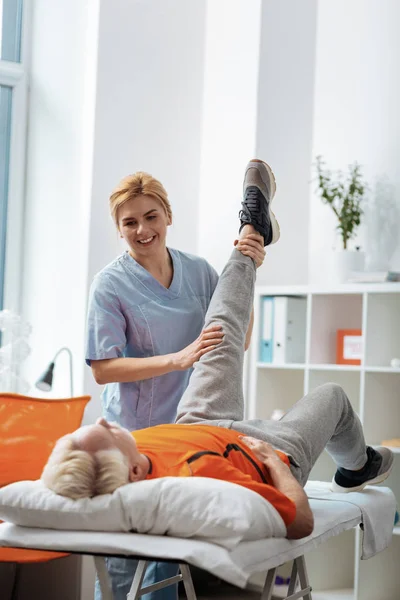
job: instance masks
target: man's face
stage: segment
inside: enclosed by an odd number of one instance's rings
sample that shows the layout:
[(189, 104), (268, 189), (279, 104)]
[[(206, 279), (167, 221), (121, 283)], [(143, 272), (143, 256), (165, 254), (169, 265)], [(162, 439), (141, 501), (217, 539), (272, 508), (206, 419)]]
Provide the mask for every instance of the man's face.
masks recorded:
[(94, 453), (100, 450), (106, 450), (117, 449), (127, 457), (131, 469), (140, 462), (140, 454), (137, 448), (135, 440), (129, 431), (121, 427), (117, 424), (108, 422), (103, 418), (99, 418), (94, 425), (83, 426), (72, 434), (72, 438), (79, 446), (79, 448), (88, 452)]

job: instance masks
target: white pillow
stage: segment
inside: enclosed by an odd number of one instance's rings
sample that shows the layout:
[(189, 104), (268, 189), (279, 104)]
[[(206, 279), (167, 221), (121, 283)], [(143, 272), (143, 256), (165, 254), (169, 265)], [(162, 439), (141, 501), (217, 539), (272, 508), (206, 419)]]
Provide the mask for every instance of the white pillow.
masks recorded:
[(128, 484), (118, 489), (113, 493), (88, 499), (73, 500), (54, 494), (40, 481), (25, 481), (14, 483), (0, 489), (0, 519), (22, 526), (69, 530), (136, 532), (206, 540), (232, 550), (241, 541), (286, 536), (286, 527), (281, 517), (274, 507), (255, 492), (236, 484), (216, 479), (196, 477), (184, 478), (165, 477)]

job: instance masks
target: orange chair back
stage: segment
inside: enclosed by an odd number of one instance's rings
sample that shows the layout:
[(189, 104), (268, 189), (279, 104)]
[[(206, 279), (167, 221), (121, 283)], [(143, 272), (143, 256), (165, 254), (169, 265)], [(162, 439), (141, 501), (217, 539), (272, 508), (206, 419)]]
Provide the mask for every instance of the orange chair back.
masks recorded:
[[(45, 464), (58, 438), (77, 429), (81, 424), (85, 407), (89, 400), (90, 396), (61, 399), (46, 399), (26, 397), (16, 394), (0, 393), (0, 487), (18, 481), (39, 479)], [(46, 561), (63, 555), (57, 553), (5, 548), (0, 548), (0, 562), (37, 562)]]

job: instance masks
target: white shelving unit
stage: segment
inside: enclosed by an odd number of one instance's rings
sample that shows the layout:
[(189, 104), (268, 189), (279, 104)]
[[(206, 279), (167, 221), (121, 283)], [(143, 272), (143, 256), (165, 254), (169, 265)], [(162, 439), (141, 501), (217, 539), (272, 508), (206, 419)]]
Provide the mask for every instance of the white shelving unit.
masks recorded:
[[(246, 418), (270, 418), (274, 409), (287, 410), (300, 398), (316, 387), (327, 382), (335, 382), (343, 387), (363, 423), (367, 443), (373, 445), (380, 444), (382, 440), (400, 438), (400, 369), (390, 367), (391, 358), (400, 358), (400, 283), (379, 284), (345, 284), (331, 289), (311, 286), (256, 286), (254, 330), (248, 361), (248, 372), (246, 402)], [(393, 542), (387, 550), (367, 561), (360, 561), (360, 530), (346, 532), (329, 540), (322, 548), (308, 554), (307, 563), (316, 599), (337, 600), (397, 600), (400, 596), (399, 570), (400, 566), (400, 525), (394, 529)], [(306, 312), (305, 363), (279, 364), (260, 362), (261, 302), (263, 296), (298, 296), (306, 299)], [(336, 365), (336, 329), (361, 329), (364, 337), (363, 353), (360, 365)], [(330, 481), (335, 471), (335, 466), (331, 458), (324, 452), (313, 469), (310, 479)], [(385, 484), (392, 488), (400, 505), (400, 448), (392, 448), (396, 453), (393, 473)]]

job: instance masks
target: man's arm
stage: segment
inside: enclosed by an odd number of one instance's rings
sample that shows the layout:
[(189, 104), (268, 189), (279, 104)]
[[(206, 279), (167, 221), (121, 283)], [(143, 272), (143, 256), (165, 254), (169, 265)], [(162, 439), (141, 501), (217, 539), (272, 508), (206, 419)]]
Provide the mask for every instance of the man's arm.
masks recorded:
[(240, 438), (253, 452), (258, 459), (262, 461), (267, 468), (270, 476), (271, 481), (274, 487), (287, 497), (293, 501), (296, 507), (296, 516), (293, 522), (287, 526), (287, 539), (300, 539), (311, 534), (314, 527), (314, 519), (307, 496), (302, 487), (297, 481), (292, 474), (289, 467), (280, 459), (272, 447), (265, 442), (247, 436)]
[(314, 518), (309, 503), (308, 499), (303, 489), (292, 474), (288, 466), (284, 463), (276, 455), (276, 460), (272, 460), (264, 463), (268, 469), (272, 483), (275, 487), (294, 502), (296, 506), (296, 515), (295, 519), (287, 528), (287, 539), (300, 539), (311, 534), (314, 527)]
[[(296, 507), (294, 501), (288, 496), (272, 485), (266, 484), (255, 480), (248, 474), (244, 473), (239, 469), (231, 464), (228, 460), (221, 455), (204, 453), (195, 460), (188, 461), (185, 468), (193, 476), (205, 477), (219, 479), (240, 485), (249, 489), (259, 494), (279, 513), (285, 524), (287, 530), (291, 527), (291, 523), (296, 519)], [(189, 475), (187, 471), (183, 475), (185, 476)]]

